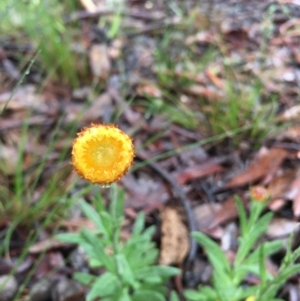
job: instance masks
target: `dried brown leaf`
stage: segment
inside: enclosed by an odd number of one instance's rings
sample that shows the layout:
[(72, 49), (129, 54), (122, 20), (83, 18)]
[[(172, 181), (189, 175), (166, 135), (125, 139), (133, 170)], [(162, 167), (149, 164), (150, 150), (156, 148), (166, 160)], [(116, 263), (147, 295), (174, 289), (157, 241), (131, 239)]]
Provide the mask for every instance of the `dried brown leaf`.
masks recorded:
[(206, 87), (199, 85), (193, 84), (195, 85), (191, 85), (188, 89), (187, 87), (186, 92), (192, 94), (192, 95), (201, 96), (205, 97), (209, 99), (213, 99), (215, 100), (222, 99), (223, 96), (221, 92), (217, 91), (216, 90), (216, 89), (210, 87)]
[(215, 218), (222, 208), (222, 205), (217, 203), (213, 203), (209, 204), (202, 204), (193, 209), (197, 227), (197, 230), (202, 232), (203, 231), (207, 229), (211, 225)]
[(300, 176), (298, 171), (298, 175), (291, 184), (288, 191), (285, 195), (287, 198), (293, 200), (293, 212), (295, 217), (299, 217), (300, 215)]
[(212, 68), (210, 68), (206, 70), (206, 74), (207, 76), (214, 85), (218, 88), (222, 90), (225, 88), (224, 82), (221, 78), (217, 76), (217, 72)]
[(18, 150), (14, 147), (7, 146), (5, 145), (1, 145), (0, 152), (0, 173), (2, 173), (5, 175), (13, 175), (15, 172), (17, 167), (18, 161)]
[(91, 0), (80, 0), (81, 4), (87, 11), (92, 13), (97, 11), (97, 7), (93, 1)]
[(278, 211), (285, 205), (286, 201), (283, 199), (282, 199), (278, 198), (280, 199), (275, 199), (269, 202), (268, 207), (271, 211)]
[(59, 247), (69, 246), (70, 244), (65, 243), (52, 238), (35, 243), (29, 249), (29, 253), (34, 254), (38, 254), (42, 252), (48, 251), (55, 248), (61, 248)]
[(183, 222), (180, 215), (176, 209), (169, 206), (165, 206), (161, 212), (161, 217), (162, 223), (161, 230), (162, 234), (161, 243), (161, 250), (160, 254), (159, 263), (163, 265), (177, 264), (181, 264), (184, 260), (188, 252), (189, 248), (189, 234), (188, 230), (186, 226)]
[(0, 94), (0, 111), (6, 106), (7, 109), (14, 110), (18, 110), (33, 109), (40, 112), (45, 113), (49, 113), (49, 106), (44, 96), (40, 94), (36, 94), (36, 87), (33, 85), (24, 85), (26, 86), (21, 86), (16, 89), (12, 95), (11, 91)]
[(95, 224), (91, 221), (87, 219), (83, 218), (75, 218), (77, 219), (65, 220), (63, 221), (59, 224), (63, 227), (68, 229), (68, 231), (73, 232), (77, 232), (84, 228), (91, 230), (95, 230), (96, 229)]
[(288, 121), (296, 119), (296, 118), (299, 119), (300, 115), (300, 105), (295, 105), (286, 110), (280, 117), (279, 115), (279, 119), (283, 121)]
[(202, 43), (211, 44), (215, 43), (216, 38), (212, 32), (208, 30), (206, 31), (202, 31), (196, 34), (197, 35), (188, 36), (186, 39), (185, 44), (189, 46), (195, 43)]
[(282, 198), (287, 191), (287, 190), (290, 186), (291, 183), (294, 179), (298, 171), (298, 169), (291, 169), (285, 171), (281, 174), (273, 178), (271, 182), (269, 183), (268, 188), (269, 193), (270, 197), (271, 200), (275, 199)]
[(92, 122), (97, 122), (110, 119), (114, 109), (111, 97), (108, 93), (104, 93), (99, 96), (99, 97), (95, 98), (91, 105), (84, 113), (80, 121), (84, 124), (88, 124)]
[(295, 127), (290, 127), (288, 128), (283, 132), (278, 135), (277, 134), (276, 140), (283, 140), (287, 139), (293, 141), (297, 143), (300, 143), (300, 127), (298, 126), (293, 126)]
[(111, 66), (111, 64), (107, 49), (107, 46), (103, 44), (94, 44), (96, 45), (92, 45), (89, 54), (89, 61), (91, 70), (93, 75), (98, 78), (103, 80), (107, 78), (110, 72)]
[(296, 221), (292, 221), (287, 219), (281, 218), (274, 218), (270, 223), (268, 227), (268, 229), (266, 233), (269, 237), (274, 238), (285, 236), (287, 236), (289, 235), (298, 228), (298, 222)]
[(221, 211), (220, 209), (215, 216), (215, 217), (209, 226), (209, 229), (215, 228), (217, 226), (226, 221), (231, 220), (237, 217), (238, 214), (235, 202), (233, 197), (229, 197), (222, 205)]
[(265, 177), (265, 182), (270, 182), (279, 167), (288, 154), (284, 149), (276, 148), (268, 149), (264, 148), (260, 150), (260, 151), (254, 160), (250, 164), (247, 169), (236, 176), (226, 184), (225, 188), (231, 188), (245, 185), (253, 183), (261, 178)]
[(136, 89), (138, 95), (143, 96), (148, 96), (156, 98), (158, 98), (162, 97), (162, 93), (160, 89), (154, 84), (150, 82), (143, 82), (138, 85)]
[(191, 167), (188, 168), (184, 170), (176, 175), (176, 179), (179, 184), (184, 184), (189, 181), (198, 178), (202, 178), (211, 174), (222, 171), (224, 168), (220, 165), (215, 162), (211, 161), (206, 163)]

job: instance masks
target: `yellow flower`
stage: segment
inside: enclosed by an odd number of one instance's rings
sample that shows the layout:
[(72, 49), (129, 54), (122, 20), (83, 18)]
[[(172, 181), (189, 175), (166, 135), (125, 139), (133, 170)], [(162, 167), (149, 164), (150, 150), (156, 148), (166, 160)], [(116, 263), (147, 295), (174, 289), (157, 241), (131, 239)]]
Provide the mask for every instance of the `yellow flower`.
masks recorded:
[(251, 296), (249, 297), (244, 301), (255, 301), (256, 297), (255, 299), (255, 296)]
[(113, 125), (102, 125), (92, 124), (90, 128), (85, 128), (79, 133), (77, 138), (74, 140), (72, 152), (72, 163), (79, 175), (91, 182), (103, 185), (112, 183), (117, 181), (125, 174), (132, 164), (134, 156), (134, 150), (131, 138), (122, 131)]

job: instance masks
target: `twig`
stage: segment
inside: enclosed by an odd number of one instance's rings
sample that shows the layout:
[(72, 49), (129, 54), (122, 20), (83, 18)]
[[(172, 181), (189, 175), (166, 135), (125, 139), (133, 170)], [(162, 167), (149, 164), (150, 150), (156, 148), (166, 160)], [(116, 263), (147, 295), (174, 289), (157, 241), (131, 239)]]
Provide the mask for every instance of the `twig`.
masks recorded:
[[(65, 23), (67, 23), (80, 20), (94, 18), (98, 18), (102, 16), (111, 15), (115, 14), (116, 12), (117, 11), (106, 9), (97, 9), (99, 10), (91, 11), (79, 11), (72, 14), (68, 17), (65, 19)], [(121, 11), (120, 14), (124, 16), (128, 16), (133, 18), (140, 19), (147, 21), (162, 21), (165, 17), (166, 16), (162, 13), (153, 14), (140, 12), (138, 11)]]
[(286, 149), (295, 150), (300, 150), (300, 144), (298, 143), (292, 143), (280, 142), (276, 142), (272, 144), (272, 147), (282, 148)]
[(137, 35), (146, 34), (151, 33), (155, 31), (160, 31), (166, 29), (166, 27), (171, 26), (180, 25), (181, 20), (178, 18), (171, 18), (173, 19), (164, 20), (164, 22), (158, 23), (154, 23), (144, 27), (139, 30), (132, 32), (126, 33), (124, 34), (128, 37), (133, 37)]
[[(189, 231), (191, 232), (196, 231), (196, 223), (193, 212), (184, 192), (183, 191), (174, 179), (163, 169), (156, 163), (154, 162), (148, 162), (148, 166), (154, 170), (165, 180), (172, 186), (172, 190), (174, 194), (174, 196), (178, 197), (181, 203), (185, 210), (187, 216), (188, 222)], [(192, 238), (190, 236), (190, 248), (186, 263), (187, 270), (188, 268), (189, 270), (193, 262), (197, 252), (197, 245), (196, 241)], [(137, 158), (142, 161), (147, 160), (141, 154), (137, 154)]]

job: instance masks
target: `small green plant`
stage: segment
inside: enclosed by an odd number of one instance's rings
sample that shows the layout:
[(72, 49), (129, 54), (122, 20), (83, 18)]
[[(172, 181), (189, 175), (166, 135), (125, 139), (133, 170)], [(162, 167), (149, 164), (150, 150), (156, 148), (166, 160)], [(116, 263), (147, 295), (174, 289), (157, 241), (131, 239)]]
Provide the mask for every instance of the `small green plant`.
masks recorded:
[(84, 202), (80, 202), (81, 209), (88, 219), (94, 222), (97, 229), (93, 231), (92, 230), (82, 229), (80, 233), (74, 233), (58, 234), (57, 238), (63, 241), (80, 245), (85, 252), (88, 258), (89, 266), (94, 269), (100, 269), (103, 271), (99, 276), (87, 273), (75, 273), (75, 279), (90, 288), (86, 301), (90, 301), (99, 298), (106, 301), (143, 301), (147, 300), (160, 301), (164, 301), (166, 292), (165, 283), (171, 277), (178, 274), (180, 270), (173, 267), (155, 265), (158, 255), (158, 251), (151, 239), (154, 230), (153, 226), (144, 230), (145, 217), (143, 213), (139, 214), (133, 227), (131, 236), (126, 242), (122, 242), (120, 237), (122, 224), (124, 220), (123, 207), (123, 192), (119, 190), (113, 185), (111, 189), (111, 202), (107, 210), (100, 195), (93, 200), (94, 207)]
[[(266, 231), (269, 223), (272, 217), (272, 213), (266, 213), (261, 215), (266, 205), (266, 202), (259, 202), (256, 200), (252, 200), (249, 216), (247, 217), (246, 211), (240, 199), (236, 197), (236, 203), (239, 215), (241, 233), (239, 239), (239, 246), (232, 266), (218, 244), (202, 233), (194, 232), (193, 236), (204, 249), (213, 268), (212, 282), (212, 286), (204, 285), (200, 285), (197, 290), (185, 290), (185, 297), (190, 301), (237, 301), (245, 299), (259, 301), (278, 301), (283, 299), (276, 298), (277, 293), (281, 286), (286, 282), (288, 278), (300, 271), (300, 264), (295, 264), (295, 262), (300, 255), (300, 247), (294, 251), (291, 251), (292, 237), (290, 239), (286, 254), (276, 275), (271, 275), (267, 270), (265, 264), (265, 260), (270, 256), (276, 253), (283, 248), (283, 243), (278, 240), (259, 243), (259, 240)], [(246, 276), (250, 274), (255, 275), (260, 279), (259, 285), (254, 286), (246, 285), (244, 281)]]

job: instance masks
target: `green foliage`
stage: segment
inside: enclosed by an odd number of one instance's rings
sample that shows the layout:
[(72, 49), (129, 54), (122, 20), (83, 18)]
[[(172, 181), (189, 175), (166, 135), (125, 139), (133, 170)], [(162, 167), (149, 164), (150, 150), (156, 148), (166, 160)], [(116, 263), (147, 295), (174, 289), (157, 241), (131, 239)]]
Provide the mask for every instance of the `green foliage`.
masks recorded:
[[(48, 145), (43, 157), (34, 153), (31, 156), (31, 164), (24, 168), (24, 158), (26, 155), (26, 146), (32, 141), (33, 131), (29, 127), (30, 114), (25, 120), (22, 127), (19, 141), (15, 148), (17, 156), (12, 162), (12, 167), (7, 165), (4, 159), (0, 164), (0, 173), (6, 176), (11, 176), (12, 168), (14, 172), (9, 186), (0, 182), (0, 219), (5, 217), (9, 220), (14, 220), (10, 228), (11, 233), (16, 225), (21, 224), (32, 228), (33, 224), (49, 215), (50, 211), (54, 213), (55, 219), (64, 214), (65, 209), (70, 206), (72, 199), (65, 197), (72, 185), (66, 187), (62, 182), (71, 171), (71, 169), (57, 166), (53, 172), (51, 178), (47, 180), (42, 188), (39, 184), (45, 177), (45, 170), (49, 171), (49, 157), (57, 140), (57, 134), (61, 124), (59, 121), (49, 137)], [(61, 152), (57, 162), (63, 162), (66, 158), (68, 149), (66, 148)], [(37, 189), (39, 189), (39, 197), (37, 202), (35, 195)], [(4, 145), (1, 141), (0, 148)], [(5, 240), (9, 241), (8, 235)]]
[[(265, 266), (265, 262), (267, 258), (282, 249), (283, 245), (282, 241), (275, 241), (259, 243), (259, 240), (265, 232), (272, 217), (271, 213), (261, 214), (265, 208), (266, 202), (259, 202), (252, 200), (249, 217), (240, 199), (236, 197), (236, 204), (239, 215), (241, 232), (239, 239), (239, 245), (236, 256), (232, 265), (230, 265), (219, 245), (202, 233), (196, 232), (192, 234), (195, 239), (204, 249), (213, 268), (212, 282), (212, 286), (199, 286), (198, 290), (185, 290), (185, 297), (190, 301), (213, 301), (217, 300), (224, 301), (238, 301), (253, 296), (255, 301), (278, 301), (281, 299), (276, 299), (276, 295), (281, 286), (293, 275), (299, 272), (300, 264), (294, 264), (300, 255), (300, 247), (294, 251), (291, 251), (292, 237), (290, 239), (286, 254), (277, 274), (275, 276), (270, 274)], [(244, 279), (249, 274), (253, 274), (260, 278), (260, 284), (256, 286), (252, 286), (243, 284)]]
[(0, 8), (1, 26), (0, 33), (11, 36), (16, 37), (20, 40), (28, 37), (30, 41), (30, 46), (34, 49), (39, 50), (39, 58), (44, 69), (50, 77), (57, 79), (63, 80), (67, 83), (76, 86), (78, 79), (76, 73), (76, 62), (78, 62), (78, 56), (72, 50), (72, 41), (80, 32), (76, 33), (76, 27), (71, 24), (66, 24), (63, 19), (64, 17), (63, 12), (66, 11), (70, 12), (70, 9), (74, 9), (74, 4), (69, 1), (62, 2), (57, 0), (43, 0), (39, 1), (33, 0), (25, 1), (11, 0), (3, 0), (0, 4)]
[[(225, 94), (221, 99), (209, 103), (207, 113), (208, 120), (211, 126), (211, 130), (216, 134), (227, 132), (237, 128), (248, 127), (247, 135), (247, 139), (264, 139), (272, 131), (276, 130), (275, 121), (276, 102), (274, 98), (270, 97), (267, 101), (263, 101), (263, 85), (256, 79), (249, 79), (253, 82), (250, 85), (236, 82), (234, 70), (226, 74), (228, 82), (224, 90)], [(246, 135), (244, 134), (234, 137), (235, 141), (239, 141)]]
[(178, 274), (180, 270), (173, 267), (155, 265), (158, 254), (155, 244), (151, 240), (154, 229), (153, 227), (144, 230), (145, 217), (143, 213), (139, 214), (134, 224), (131, 237), (126, 242), (122, 242), (120, 238), (121, 227), (123, 220), (123, 195), (122, 191), (118, 191), (116, 187), (112, 185), (111, 194), (111, 202), (107, 211), (104, 206), (102, 198), (100, 196), (94, 199), (94, 207), (83, 201), (80, 204), (81, 209), (88, 219), (94, 222), (97, 229), (95, 231), (84, 229), (79, 233), (58, 234), (57, 238), (66, 242), (79, 244), (83, 249), (88, 257), (90, 267), (95, 268), (104, 268), (105, 272), (99, 276), (95, 276), (87, 273), (75, 273), (75, 279), (85, 285), (91, 287), (87, 297), (87, 301), (91, 301), (97, 298), (107, 301), (130, 301), (150, 300), (165, 301), (165, 283), (171, 277)]

